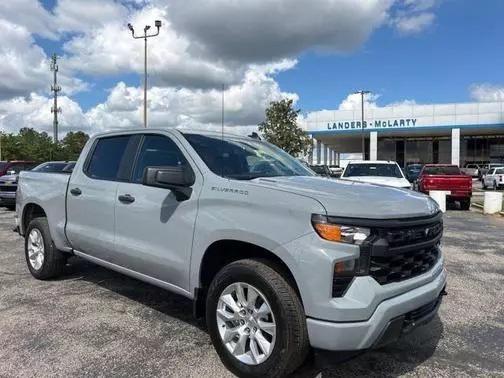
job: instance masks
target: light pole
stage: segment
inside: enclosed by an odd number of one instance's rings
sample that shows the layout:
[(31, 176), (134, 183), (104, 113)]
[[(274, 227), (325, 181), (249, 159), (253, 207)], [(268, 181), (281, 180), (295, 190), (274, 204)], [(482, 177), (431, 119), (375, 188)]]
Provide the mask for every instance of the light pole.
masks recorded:
[(364, 95), (372, 92), (365, 90), (361, 90), (353, 93), (356, 94), (360, 94), (361, 96), (361, 141), (362, 147), (361, 145), (362, 151), (362, 159), (365, 160), (365, 146), (364, 125)]
[(158, 36), (161, 25), (161, 21), (156, 19), (155, 23), (156, 31), (154, 34), (147, 34), (147, 31), (152, 27), (149, 25), (144, 26), (144, 35), (136, 36), (134, 30), (133, 26), (128, 22), (128, 27), (132, 34), (133, 38), (138, 39), (144, 39), (144, 118), (144, 128), (147, 128), (147, 38)]

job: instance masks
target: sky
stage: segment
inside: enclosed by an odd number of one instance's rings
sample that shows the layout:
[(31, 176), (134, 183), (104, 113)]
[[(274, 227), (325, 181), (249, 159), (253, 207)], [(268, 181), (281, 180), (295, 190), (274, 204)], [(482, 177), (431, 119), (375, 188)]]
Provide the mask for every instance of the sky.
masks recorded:
[(159, 36), (148, 40), (149, 80), (149, 127), (220, 128), (222, 91), (224, 95), (226, 128), (239, 133), (249, 133), (264, 117), (264, 111), (270, 101), (292, 98), (304, 117), (315, 111), (360, 106), (360, 98), (352, 93), (363, 88), (372, 92), (365, 100), (377, 107), (405, 103), (422, 104), (479, 101), (504, 101), (504, 22), (504, 0), (469, 1), (465, 0), (196, 0), (16, 0), (0, 2), (0, 131), (16, 132), (23, 126), (51, 133), (52, 127), (49, 58), (55, 52), (59, 60), (60, 102), (60, 133), (79, 130), (89, 133), (142, 126), (143, 76), (143, 41), (133, 39), (126, 25), (130, 22), (138, 35), (148, 23), (155, 32), (154, 19), (163, 21)]

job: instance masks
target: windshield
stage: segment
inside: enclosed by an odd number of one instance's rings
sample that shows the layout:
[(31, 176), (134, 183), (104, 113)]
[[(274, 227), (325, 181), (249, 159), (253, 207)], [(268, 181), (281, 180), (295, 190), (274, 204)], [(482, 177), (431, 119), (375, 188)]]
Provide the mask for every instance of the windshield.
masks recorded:
[(424, 168), (423, 174), (428, 175), (461, 175), (460, 169), (456, 166), (429, 166)]
[(399, 167), (395, 164), (384, 164), (362, 163), (350, 163), (347, 167), (342, 177), (374, 176), (381, 177), (388, 177), (403, 178), (402, 172)]
[(61, 172), (68, 164), (69, 163), (61, 162), (56, 162), (54, 163), (44, 163), (39, 165), (33, 169), (33, 171), (42, 172), (50, 172), (48, 173), (55, 172)]
[(296, 159), (280, 149), (270, 144), (258, 140), (226, 136), (223, 141), (221, 137), (197, 134), (184, 134), (185, 137), (201, 158), (212, 172), (223, 177), (242, 180), (248, 180), (260, 177), (289, 176), (313, 176), (312, 172), (306, 168)]

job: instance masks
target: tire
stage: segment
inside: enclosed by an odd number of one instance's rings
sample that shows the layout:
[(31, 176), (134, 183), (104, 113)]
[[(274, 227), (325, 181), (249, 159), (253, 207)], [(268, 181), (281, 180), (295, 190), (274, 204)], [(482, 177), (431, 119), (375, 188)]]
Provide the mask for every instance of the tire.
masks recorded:
[(460, 202), (461, 210), (468, 210), (470, 209), (470, 205), (471, 205), (470, 199), (464, 199), (466, 200), (461, 200)]
[[(266, 263), (256, 260), (245, 259), (231, 263), (220, 270), (213, 280), (208, 291), (206, 307), (206, 321), (212, 342), (223, 364), (233, 373), (239, 377), (283, 377), (297, 369), (304, 361), (309, 351), (309, 344), (304, 311), (297, 293), (284, 277)], [(231, 327), (227, 327), (219, 317), (221, 332), (218, 323), (217, 310), (222, 311), (221, 295), (237, 285), (246, 287), (246, 294), (243, 298), (250, 302), (250, 290), (257, 290), (259, 295), (252, 307), (262, 307), (262, 294), (271, 310), (271, 320), (276, 327), (274, 339), (259, 327), (255, 335), (261, 333), (263, 339), (267, 337), (271, 347), (269, 355), (261, 361), (251, 356), (252, 362), (240, 360), (252, 355), (252, 344), (256, 345), (254, 349), (257, 351), (257, 346), (263, 345), (251, 334), (243, 350), (249, 349), (246, 354), (236, 357), (230, 351), (231, 346), (224, 344), (222, 327), (235, 330), (233, 322)], [(249, 323), (238, 323), (243, 327), (247, 330)], [(232, 308), (224, 306), (227, 312)], [(257, 310), (249, 310), (251, 315)], [(236, 335), (237, 340), (244, 336)], [(240, 312), (233, 312), (237, 317)], [(257, 324), (262, 324), (260, 319)], [(260, 350), (265, 355), (264, 349)]]
[[(34, 218), (28, 225), (25, 236), (25, 256), (27, 265), (30, 272), (36, 279), (44, 280), (60, 276), (66, 263), (66, 256), (54, 246), (50, 233), (47, 218), (41, 217), (39, 218)], [(40, 253), (43, 256), (40, 258)]]

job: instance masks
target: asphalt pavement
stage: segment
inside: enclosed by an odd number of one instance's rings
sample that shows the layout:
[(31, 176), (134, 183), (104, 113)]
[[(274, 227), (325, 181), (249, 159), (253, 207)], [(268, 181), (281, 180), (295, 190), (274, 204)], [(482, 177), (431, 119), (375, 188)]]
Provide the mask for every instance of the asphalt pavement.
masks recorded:
[[(43, 282), (32, 279), (25, 265), (22, 238), (13, 232), (14, 213), (0, 208), (0, 377), (106, 377), (110, 376), (133, 377), (137, 376), (202, 377), (230, 377), (214, 351), (203, 324), (193, 320), (191, 302), (182, 297), (94, 265), (75, 257), (70, 258), (64, 278)], [(393, 377), (400, 376), (447, 377), (504, 376), (504, 218), (453, 210), (445, 214), (445, 232), (443, 247), (449, 274), (447, 292), (438, 316), (429, 325), (419, 328), (402, 340), (381, 349), (368, 352), (321, 372), (322, 377)], [(308, 361), (296, 377), (313, 377), (319, 373)]]

